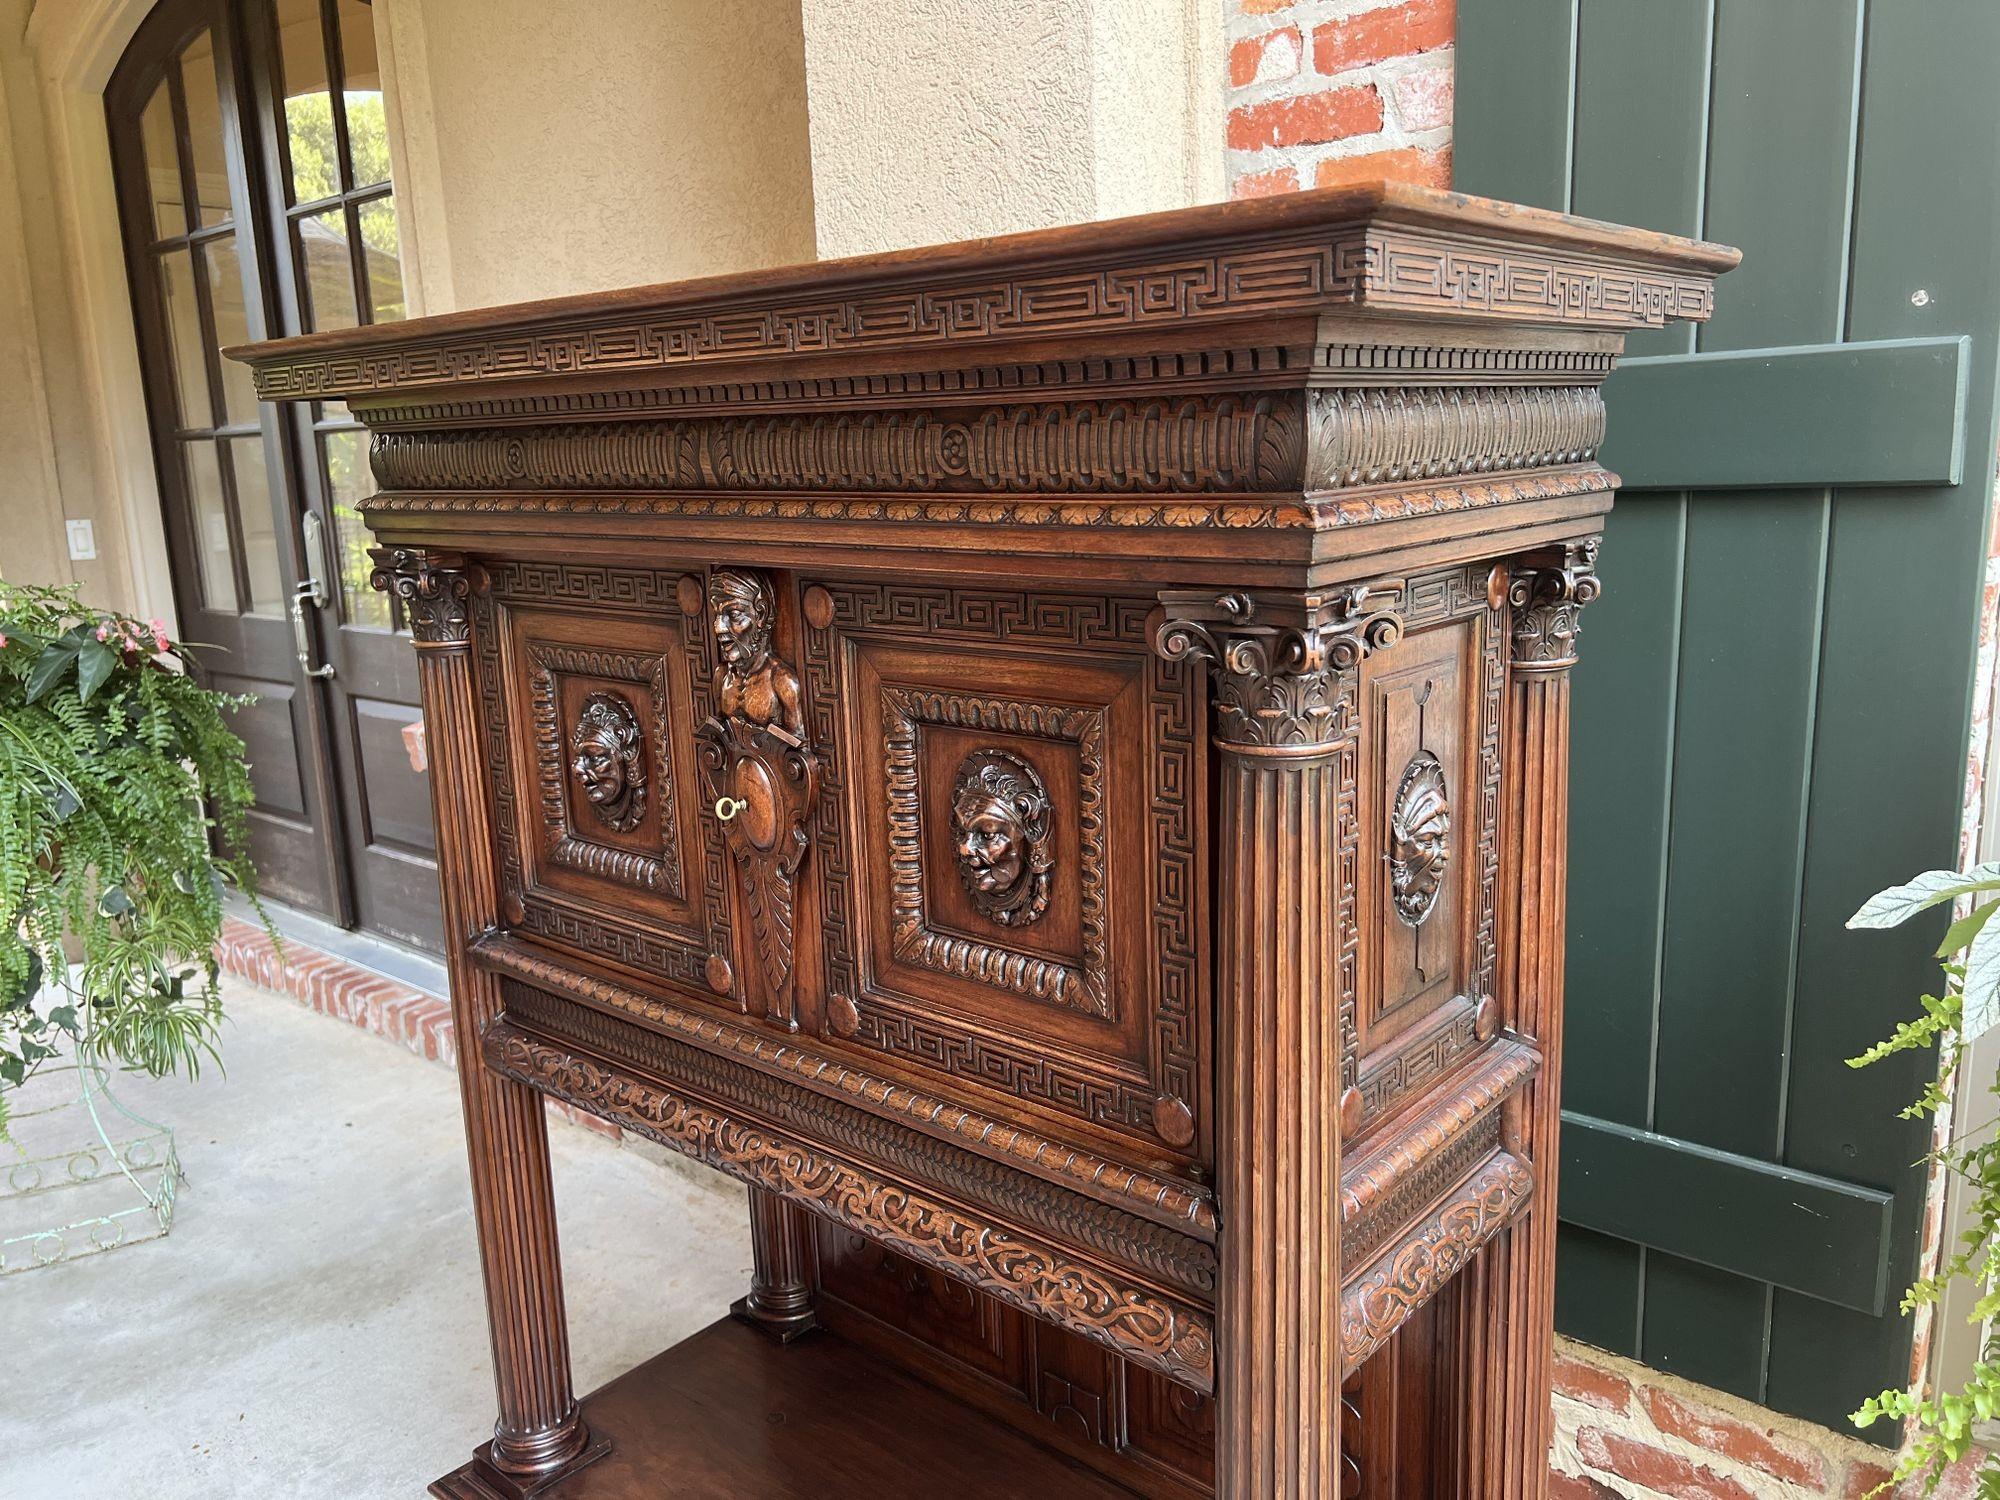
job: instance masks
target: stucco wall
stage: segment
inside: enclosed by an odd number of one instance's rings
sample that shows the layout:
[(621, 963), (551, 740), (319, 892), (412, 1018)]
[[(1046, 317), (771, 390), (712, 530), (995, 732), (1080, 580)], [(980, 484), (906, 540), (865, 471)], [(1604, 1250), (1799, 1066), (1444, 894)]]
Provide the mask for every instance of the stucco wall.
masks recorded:
[[(134, 587), (124, 508), (103, 478), (95, 437), (86, 363), (75, 320), (70, 258), (64, 246), (44, 105), (30, 53), (19, 44), (31, 8), (26, 0), (0, 0), (0, 575), (22, 582), (81, 582), (92, 601), (141, 611), (147, 603)], [(71, 563), (63, 523), (70, 518), (93, 521), (97, 558)]]
[(431, 312), (812, 259), (815, 250), (800, 11), (782, 0), (716, 5), (704, 0), (601, 0), (554, 6), (543, 0), (382, 0), (375, 6), (378, 37), (384, 38), (399, 192), (415, 231), (405, 253)]
[(1220, 96), (1222, 28), (1218, 0), (901, 0), (873, 5), (839, 0), (803, 0), (819, 255), (829, 257), (1010, 232), (1209, 201), (1222, 195)]

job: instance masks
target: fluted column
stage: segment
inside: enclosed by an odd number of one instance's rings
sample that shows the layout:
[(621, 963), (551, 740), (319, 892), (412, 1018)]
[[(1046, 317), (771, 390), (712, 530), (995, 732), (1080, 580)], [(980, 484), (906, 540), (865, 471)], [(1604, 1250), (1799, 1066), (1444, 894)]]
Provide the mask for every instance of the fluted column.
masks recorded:
[(754, 1186), (749, 1189), (753, 1268), (750, 1294), (732, 1306), (732, 1314), (786, 1343), (818, 1328), (814, 1307), (816, 1254), (811, 1217), (803, 1208), (774, 1193)]
[(1492, 1243), (1459, 1279), (1453, 1301), (1447, 1369), (1463, 1424), (1456, 1447), (1463, 1494), (1489, 1500), (1547, 1500), (1553, 1423), (1551, 1392), (1563, 1021), (1570, 669), (1576, 661), (1580, 610), (1601, 591), (1595, 572), (1596, 539), (1524, 560), (1511, 577), (1510, 669), (1503, 778), (1503, 846), (1506, 850), (1500, 1000), (1508, 1026), (1539, 1045), (1543, 1067), (1508, 1110), (1509, 1147), (1532, 1162), (1536, 1194), (1526, 1214)]
[(468, 959), (469, 941), (500, 920), (472, 661), (468, 604), (472, 579), (460, 558), (403, 549), (377, 548), (372, 583), (401, 599), (416, 643), (427, 738), (452, 1006), (478, 1245), (488, 1310), (499, 1408), (493, 1439), (474, 1456), (480, 1479), (507, 1496), (528, 1496), (608, 1449), (608, 1443), (593, 1443), (572, 1387), (543, 1100), (536, 1092), (485, 1069), (477, 1039), (501, 1008), (498, 984)]
[(1213, 741), (1220, 759), (1217, 841), (1217, 1188), (1222, 1224), (1217, 1316), (1217, 1500), (1330, 1500), (1341, 1493), (1340, 1172), (1339, 898), (1341, 793), (1354, 768), (1356, 670), (1367, 649), (1394, 640), (1401, 627), (1366, 589), (1299, 596), (1167, 594), (1157, 640), (1163, 655), (1207, 659), (1213, 685)]

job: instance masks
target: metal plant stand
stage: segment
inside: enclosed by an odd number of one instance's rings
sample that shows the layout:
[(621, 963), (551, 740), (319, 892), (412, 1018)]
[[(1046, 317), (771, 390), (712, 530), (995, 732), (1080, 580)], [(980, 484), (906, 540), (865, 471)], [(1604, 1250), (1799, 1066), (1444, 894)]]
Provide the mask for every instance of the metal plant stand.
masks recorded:
[(45, 1068), (29, 1084), (9, 1114), (9, 1139), (0, 1145), (0, 1276), (79, 1258), (165, 1235), (170, 1229), (182, 1174), (172, 1130), (135, 1112), (118, 1099), (87, 1031), (70, 1062)]

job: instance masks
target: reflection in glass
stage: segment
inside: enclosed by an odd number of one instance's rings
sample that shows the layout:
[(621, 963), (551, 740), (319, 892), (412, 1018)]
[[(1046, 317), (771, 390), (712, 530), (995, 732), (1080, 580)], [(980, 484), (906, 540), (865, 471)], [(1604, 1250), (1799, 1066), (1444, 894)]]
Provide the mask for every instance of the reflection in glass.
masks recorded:
[(357, 508), (376, 489), (367, 461), (367, 432), (359, 428), (325, 433), (322, 438), (322, 454), (329, 496), (333, 505), (343, 619), (348, 625), (385, 630), (391, 628), (389, 597), (370, 588), (371, 563), (367, 552), (373, 540)]
[(209, 35), (205, 32), (183, 54), (181, 64), (188, 132), (195, 176), (194, 185), (199, 222), (208, 227), (228, 221), (231, 212), (221, 108), (218, 95), (213, 50)]
[(400, 258), (399, 234), (393, 194), (360, 204), (357, 210), (364, 250), (373, 322), (399, 321), (407, 316)]
[(169, 84), (163, 79), (142, 111), (140, 130), (155, 236), (161, 238), (183, 234), (186, 228), (176, 137)]
[(330, 197), (341, 190), (319, 0), (279, 0), (275, 7), (289, 160), (291, 202), (299, 204)]
[(390, 172), (385, 112), (371, 8), (357, 0), (339, 0), (338, 15), (344, 97), (353, 187), (359, 188), (389, 181)]
[(212, 425), (212, 409), (204, 356), (205, 345), (197, 305), (192, 251), (178, 248), (159, 253), (163, 301), (176, 393), (177, 424), (184, 428), (204, 428)]
[(297, 229), (307, 290), (310, 329), (321, 330), (354, 327), (359, 320), (344, 209), (337, 207), (299, 219)]
[(214, 444), (206, 439), (182, 444), (189, 487), (189, 510), (203, 598), (208, 608), (225, 613), (236, 613), (239, 605), (232, 567), (226, 504)]
[(233, 467), (238, 517), (251, 596), (245, 613), (270, 616), (282, 614), (284, 606), (275, 519), (262, 437), (231, 439), (226, 444)]
[[(252, 336), (246, 312), (244, 279), (234, 235), (224, 235), (206, 244), (203, 251), (209, 282), (210, 305), (217, 350), (249, 342)], [(257, 421), (256, 399), (250, 369), (239, 361), (217, 358), (222, 377), (226, 421), (249, 423)]]

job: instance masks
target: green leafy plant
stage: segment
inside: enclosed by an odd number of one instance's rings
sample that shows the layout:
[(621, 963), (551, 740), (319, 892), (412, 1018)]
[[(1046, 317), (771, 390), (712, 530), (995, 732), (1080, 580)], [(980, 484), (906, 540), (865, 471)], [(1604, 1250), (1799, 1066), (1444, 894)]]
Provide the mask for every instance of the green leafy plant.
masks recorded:
[[(1939, 1048), (1940, 1067), (1901, 1118), (1935, 1118), (1947, 1110), (1973, 1041), (2000, 1019), (2000, 923), (1992, 920), (2000, 905), (2000, 862), (1962, 872), (1935, 870), (1873, 896), (1848, 922), (1850, 929), (1890, 929), (1947, 903), (1963, 906), (1937, 950), (1945, 980), (1940, 994), (1920, 997), (1920, 1014), (1849, 1064), (1861, 1068), (1896, 1053)], [(1884, 1418), (1906, 1423), (1907, 1445), (1894, 1473), (1896, 1481), (1918, 1478), (1928, 1495), (1974, 1447), (1975, 1424), (2000, 1417), (2000, 1349), (1990, 1335), (1966, 1384), (1956, 1392), (1889, 1390), (1866, 1402), (1853, 1419), (1862, 1427)], [(1983, 1139), (1958, 1138), (1939, 1147), (1932, 1160), (1967, 1184), (1971, 1222), (1955, 1246), (1946, 1247), (1934, 1272), (1911, 1286), (1902, 1302), (1905, 1313), (1940, 1302), (1951, 1283), (1966, 1280), (1978, 1290), (1970, 1320), (1985, 1328), (2000, 1314), (2000, 1139), (1982, 1131)], [(1980, 1500), (2000, 1500), (2000, 1460), (1985, 1459), (1978, 1477)], [(2000, 1077), (1986, 1082), (1990, 1091), (2000, 1095)]]
[(212, 1057), (221, 1015), (214, 952), (222, 921), (221, 891), (234, 883), (255, 899), (253, 874), (242, 854), (245, 813), (253, 798), (242, 742), (228, 729), (225, 714), (244, 701), (205, 689), (183, 670), (188, 655), (158, 624), (88, 610), (74, 588), (33, 588), (0, 581), (0, 1136), (5, 1136), (8, 1096), (68, 1041), (107, 1062), (157, 1075), (195, 1072)]

